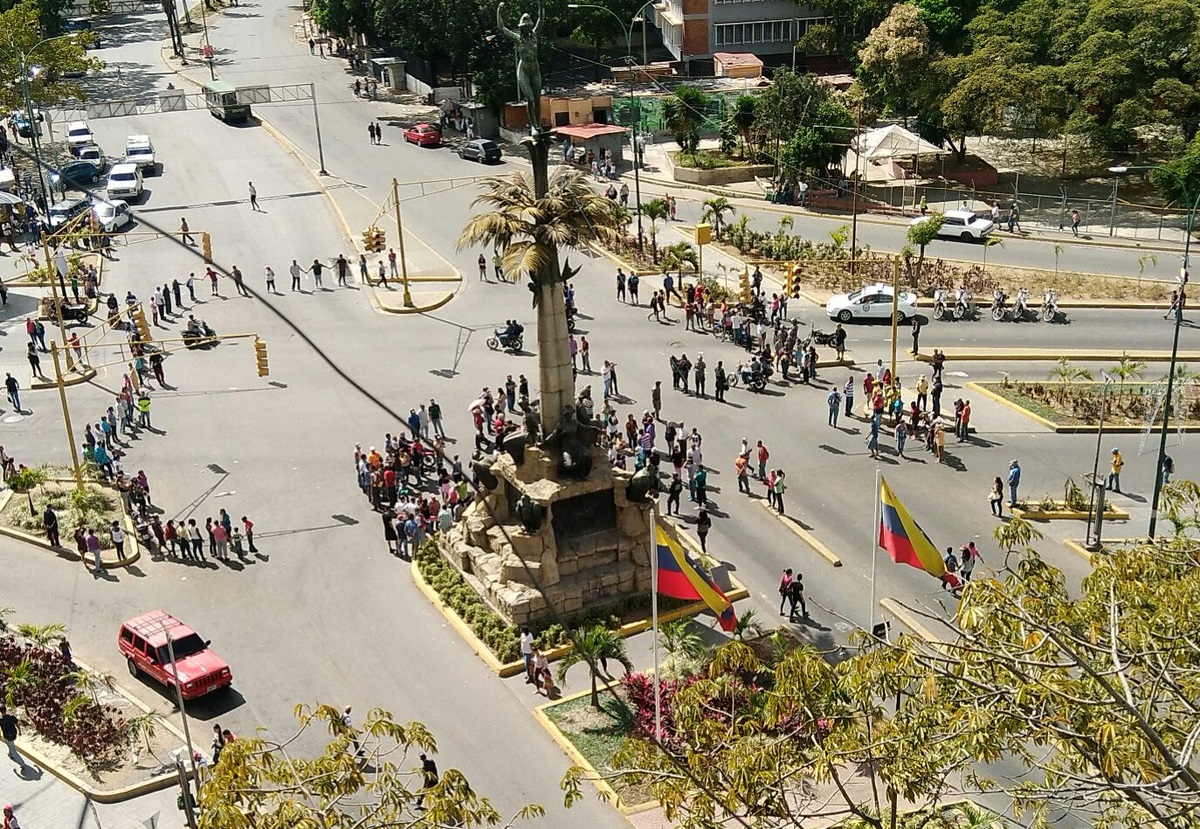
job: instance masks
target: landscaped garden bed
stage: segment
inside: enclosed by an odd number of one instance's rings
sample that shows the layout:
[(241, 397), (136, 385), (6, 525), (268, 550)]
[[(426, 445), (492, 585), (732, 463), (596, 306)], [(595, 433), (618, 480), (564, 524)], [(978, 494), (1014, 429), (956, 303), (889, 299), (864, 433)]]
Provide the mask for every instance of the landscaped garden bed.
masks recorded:
[(61, 625), (22, 625), (10, 630), (0, 616), (0, 684), (6, 701), (24, 725), (19, 743), (39, 759), (77, 778), (87, 787), (110, 791), (138, 785), (173, 770), (173, 752), (181, 747), (182, 740), (164, 725), (163, 716), (140, 706), (117, 687), (112, 677), (87, 669), (67, 658), (58, 647), (65, 630)]
[[(1057, 427), (1096, 427), (1099, 423), (1103, 391), (1103, 383), (1068, 381), (1031, 382), (1006, 380), (998, 383), (976, 383), (979, 388), (1050, 422)], [(1130, 382), (1110, 384), (1104, 403), (1105, 415), (1105, 429), (1156, 428), (1161, 427), (1165, 384)], [(1177, 378), (1176, 419), (1171, 426), (1200, 430), (1200, 388), (1196, 385), (1194, 376), (1186, 374)], [(1061, 365), (1055, 371), (1071, 372), (1069, 364)]]
[(11, 495), (0, 509), (0, 525), (43, 540), (47, 537), (43, 524), (43, 514), (48, 504), (54, 510), (58, 518), (61, 546), (71, 550), (75, 549), (72, 535), (76, 527), (92, 528), (100, 541), (102, 550), (113, 547), (107, 529), (115, 521), (123, 521), (124, 513), (120, 499), (115, 492), (94, 482), (86, 481), (82, 492), (77, 490), (74, 481), (50, 477), (47, 469), (27, 469), (16, 473), (8, 482)]

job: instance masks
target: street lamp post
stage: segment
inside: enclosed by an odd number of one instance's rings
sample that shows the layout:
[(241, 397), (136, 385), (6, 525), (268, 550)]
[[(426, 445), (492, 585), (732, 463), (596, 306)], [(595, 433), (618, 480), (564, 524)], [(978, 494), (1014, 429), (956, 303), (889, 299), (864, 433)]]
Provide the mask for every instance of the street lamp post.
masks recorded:
[[(634, 14), (627, 27), (622, 18), (605, 6), (589, 3), (568, 3), (567, 7), (572, 9), (589, 8), (603, 10), (615, 19), (625, 34), (627, 68), (629, 72), (629, 97), (631, 113), (634, 107), (634, 88), (632, 42), (632, 27), (640, 21), (643, 25), (643, 70), (646, 64), (647, 53), (644, 11), (660, 0), (648, 0)], [(638, 129), (641, 121), (640, 114), (631, 130), (631, 145), (635, 186), (636, 215), (637, 225), (637, 238), (639, 250), (643, 248), (643, 228), (640, 189)]]
[(1106, 409), (1107, 395), (1112, 377), (1105, 372), (1102, 374), (1104, 382), (1102, 392), (1100, 416), (1091, 482), (1092, 490), (1090, 501), (1090, 511), (1087, 535), (1086, 549), (1093, 552), (1098, 552), (1102, 549), (1101, 538), (1105, 505), (1105, 479), (1099, 475), (1099, 465)]
[[(1153, 540), (1155, 536), (1158, 510), (1163, 483), (1163, 467), (1173, 399), (1179, 340), (1183, 317), (1184, 295), (1189, 278), (1190, 256), (1190, 247), (1194, 231), (1197, 211), (1200, 207), (1200, 193), (1191, 202), (1186, 222), (1185, 243), (1179, 281), (1179, 295), (1174, 310), (1173, 340), (1168, 370), (1167, 383), (1156, 460), (1155, 481), (1152, 498), (1148, 530), (1148, 539)], [(1108, 168), (1111, 173), (1122, 174), (1132, 169), (1150, 169), (1177, 175), (1171, 168), (1156, 165), (1134, 168), (1122, 165)], [(1190, 194), (1185, 185), (1182, 189), (1185, 204), (1189, 201)]]

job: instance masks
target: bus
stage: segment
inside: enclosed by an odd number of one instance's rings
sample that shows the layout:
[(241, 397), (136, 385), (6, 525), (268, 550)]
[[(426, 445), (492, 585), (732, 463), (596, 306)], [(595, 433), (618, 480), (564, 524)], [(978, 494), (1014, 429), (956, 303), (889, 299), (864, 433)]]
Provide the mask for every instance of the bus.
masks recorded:
[(237, 89), (234, 85), (224, 81), (217, 80), (203, 83), (203, 89), (207, 106), (213, 116), (227, 122), (239, 122), (248, 120), (251, 114), (251, 110), (249, 104), (239, 102)]

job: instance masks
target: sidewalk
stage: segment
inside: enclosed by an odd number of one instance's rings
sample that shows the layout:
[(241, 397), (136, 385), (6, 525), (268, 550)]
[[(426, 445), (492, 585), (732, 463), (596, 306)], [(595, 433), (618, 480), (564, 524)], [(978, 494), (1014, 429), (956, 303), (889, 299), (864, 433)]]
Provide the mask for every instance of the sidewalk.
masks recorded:
[(0, 773), (0, 800), (13, 806), (16, 815), (26, 829), (55, 829), (60, 826), (76, 829), (140, 829), (151, 826), (150, 820), (156, 817), (155, 829), (181, 829), (185, 824), (185, 817), (176, 807), (177, 788), (170, 788), (120, 803), (110, 804), (95, 803), (48, 772), (29, 778), (22, 777), (13, 763), (4, 757), (11, 771)]

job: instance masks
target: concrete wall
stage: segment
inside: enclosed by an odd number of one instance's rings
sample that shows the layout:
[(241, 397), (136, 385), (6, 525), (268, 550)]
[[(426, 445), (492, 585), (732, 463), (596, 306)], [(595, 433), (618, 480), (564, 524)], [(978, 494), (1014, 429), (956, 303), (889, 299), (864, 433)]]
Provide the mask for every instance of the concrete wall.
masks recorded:
[(673, 177), (677, 182), (702, 185), (722, 185), (753, 180), (757, 176), (769, 176), (773, 169), (771, 165), (745, 165), (747, 166), (731, 167), (706, 170), (673, 166)]

